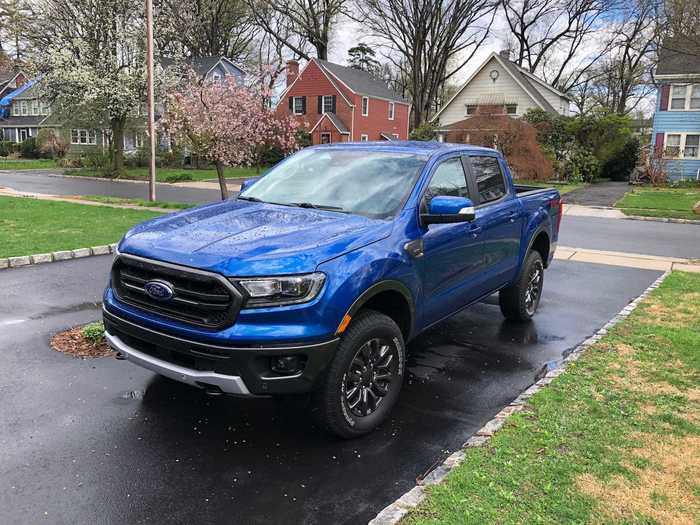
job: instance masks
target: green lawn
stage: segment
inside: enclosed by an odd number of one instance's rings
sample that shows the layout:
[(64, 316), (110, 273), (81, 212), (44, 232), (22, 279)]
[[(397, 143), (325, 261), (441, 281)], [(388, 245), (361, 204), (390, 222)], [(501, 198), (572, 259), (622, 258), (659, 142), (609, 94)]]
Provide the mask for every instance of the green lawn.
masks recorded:
[(547, 182), (538, 181), (516, 180), (515, 183), (518, 184), (534, 186), (541, 187), (553, 187), (559, 190), (560, 194), (563, 195), (572, 191), (583, 187), (587, 185), (586, 183), (569, 183)]
[(0, 170), (20, 170), (39, 169), (56, 168), (56, 164), (54, 160), (50, 159), (26, 159), (28, 160), (20, 159), (12, 160), (0, 159)]
[(628, 524), (700, 523), (700, 275), (675, 272), (628, 319), (611, 330), (605, 338), (589, 349), (550, 385), (532, 397), (525, 410), (513, 416), (485, 447), (466, 449), (466, 459), (442, 484), (429, 488), (429, 497), (403, 520), (409, 524), (623, 523)]
[(621, 200), (616, 203), (616, 207), (620, 209), (627, 215), (633, 215), (674, 218), (691, 219), (700, 220), (700, 216), (693, 213), (692, 208), (700, 199), (700, 188), (635, 188), (624, 196)]
[[(183, 182), (187, 180), (199, 181), (217, 179), (216, 169), (158, 168), (156, 174), (157, 181), (162, 182)], [(226, 178), (233, 179), (243, 179), (258, 176), (259, 174), (254, 167), (226, 167), (225, 172)], [(126, 179), (141, 180), (148, 180), (148, 168), (127, 168), (126, 173), (122, 178)], [(101, 172), (87, 168), (71, 171), (70, 175), (99, 177), (103, 176)]]
[(26, 198), (0, 197), (0, 257), (20, 256), (54, 251), (74, 249), (117, 242), (130, 227), (145, 220), (162, 215), (156, 212), (111, 208), (51, 201), (45, 201)]
[(132, 198), (125, 198), (97, 195), (86, 195), (80, 197), (81, 199), (109, 204), (126, 205), (131, 205), (143, 207), (149, 207), (179, 209), (184, 209), (196, 206), (198, 204), (180, 202), (150, 201), (144, 199)]

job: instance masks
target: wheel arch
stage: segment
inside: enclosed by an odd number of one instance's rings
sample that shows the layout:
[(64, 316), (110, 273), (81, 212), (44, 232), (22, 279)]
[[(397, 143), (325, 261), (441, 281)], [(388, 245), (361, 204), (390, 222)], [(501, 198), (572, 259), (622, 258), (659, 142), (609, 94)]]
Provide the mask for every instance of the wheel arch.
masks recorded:
[(366, 290), (355, 300), (346, 313), (346, 316), (354, 317), (361, 309), (366, 308), (380, 312), (392, 318), (400, 328), (405, 342), (411, 338), (415, 319), (415, 307), (412, 295), (408, 287), (399, 281), (393, 280), (385, 280), (373, 285)]

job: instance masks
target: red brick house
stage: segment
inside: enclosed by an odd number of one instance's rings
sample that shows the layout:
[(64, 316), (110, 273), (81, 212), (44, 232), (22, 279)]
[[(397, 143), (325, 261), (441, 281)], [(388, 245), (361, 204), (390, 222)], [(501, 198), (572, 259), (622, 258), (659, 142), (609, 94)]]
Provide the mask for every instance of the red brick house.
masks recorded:
[(276, 111), (294, 115), (311, 134), (313, 144), (355, 141), (394, 140), (408, 140), (410, 103), (392, 91), (383, 83), (363, 71), (312, 58), (300, 73), (298, 61), (287, 62), (287, 88), (282, 95)]

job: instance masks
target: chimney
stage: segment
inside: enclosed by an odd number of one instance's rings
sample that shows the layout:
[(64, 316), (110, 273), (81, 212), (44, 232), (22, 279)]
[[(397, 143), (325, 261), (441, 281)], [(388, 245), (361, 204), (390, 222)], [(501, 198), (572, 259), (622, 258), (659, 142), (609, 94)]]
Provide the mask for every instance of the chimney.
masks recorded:
[(299, 65), (298, 61), (294, 60), (288, 60), (286, 66), (286, 84), (288, 88), (291, 85), (297, 77), (299, 73)]
[(511, 55), (510, 49), (507, 48), (500, 51), (499, 54), (501, 57), (507, 60), (510, 60), (510, 53)]

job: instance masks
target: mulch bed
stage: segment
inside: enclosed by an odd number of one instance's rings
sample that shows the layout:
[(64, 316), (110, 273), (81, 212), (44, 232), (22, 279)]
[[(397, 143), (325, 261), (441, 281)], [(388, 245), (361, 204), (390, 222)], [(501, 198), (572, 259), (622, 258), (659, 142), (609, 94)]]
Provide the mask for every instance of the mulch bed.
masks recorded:
[(97, 345), (94, 345), (83, 336), (82, 327), (74, 327), (74, 328), (58, 333), (51, 338), (50, 345), (54, 350), (80, 358), (97, 358), (113, 356), (116, 354), (110, 348), (104, 340)]

